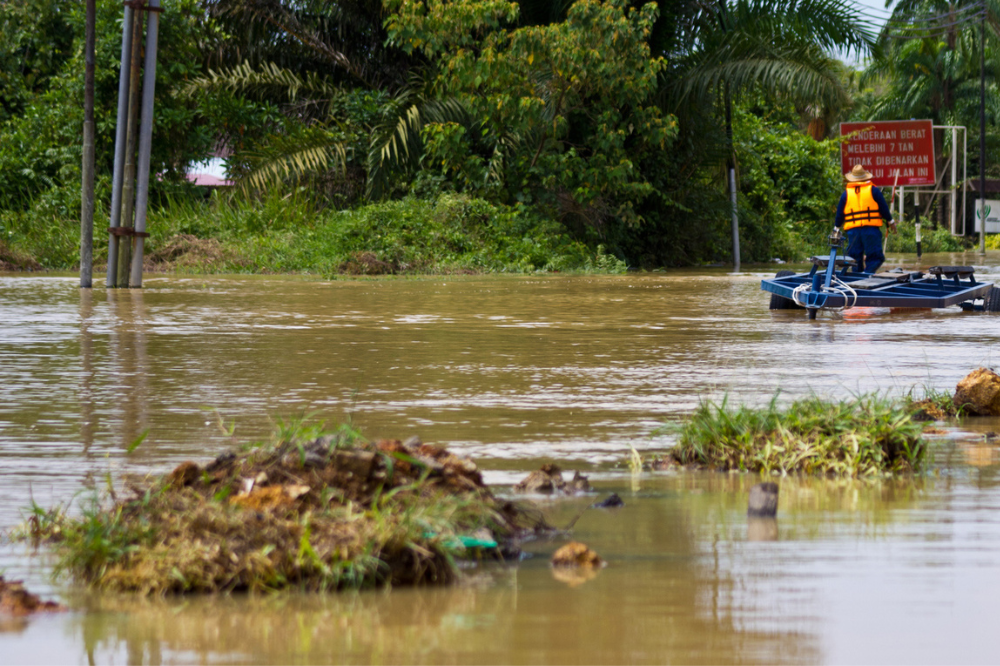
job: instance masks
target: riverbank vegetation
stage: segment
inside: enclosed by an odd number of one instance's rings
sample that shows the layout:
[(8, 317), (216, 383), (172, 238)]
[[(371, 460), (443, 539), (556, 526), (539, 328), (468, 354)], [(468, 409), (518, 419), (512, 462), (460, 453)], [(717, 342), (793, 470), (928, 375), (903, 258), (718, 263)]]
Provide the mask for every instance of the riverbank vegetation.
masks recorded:
[(417, 440), (368, 442), (347, 425), (325, 433), (321, 427), (294, 422), (280, 425), (272, 442), (226, 452), (204, 465), (185, 461), (168, 475), (128, 482), (121, 499), (112, 489), (106, 502), (92, 494), (75, 512), (34, 507), (20, 536), (50, 543), (58, 558), (56, 570), (98, 589), (159, 593), (206, 592), (292, 588), (315, 590), (415, 584), (446, 584), (457, 579), (459, 559), (497, 559), (517, 554), (517, 538), (545, 525), (513, 504), (496, 498), (485, 486), (474, 463)]
[[(339, 211), (318, 205), (303, 188), (275, 189), (252, 201), (233, 191), (216, 191), (204, 199), (171, 194), (168, 204), (149, 214), (150, 237), (146, 246), (146, 270), (206, 273), (308, 273), (331, 276), (340, 274), (361, 275), (500, 272), (513, 273), (540, 271), (623, 273), (627, 265), (600, 246), (592, 247), (571, 237), (564, 228), (529, 209), (499, 205), (457, 194), (445, 194), (430, 202), (407, 197)], [(12, 270), (33, 270), (71, 266), (79, 252), (76, 231), (64, 226), (32, 224), (30, 214), (20, 214), (10, 233), (18, 250), (5, 251), (0, 239), (0, 260)], [(106, 255), (107, 237), (95, 237), (95, 257)]]
[(731, 405), (726, 397), (721, 403), (707, 401), (702, 403), (682, 427), (677, 445), (668, 453), (678, 464), (704, 466), (712, 469), (784, 474), (793, 472), (854, 477), (918, 471), (928, 449), (922, 436), (923, 426), (912, 418), (914, 410), (907, 401), (898, 401), (876, 395), (866, 395), (840, 401), (826, 400), (816, 397), (796, 401), (785, 407), (778, 406), (777, 396), (763, 408)]
[[(438, 0), (351, 0), (339, 3), (229, 0), (164, 0), (156, 91), (150, 253), (159, 269), (316, 273), (569, 270), (622, 270), (726, 261), (730, 255), (730, 208), (724, 166), (736, 160), (742, 260), (798, 259), (823, 248), (841, 186), (837, 121), (920, 117), (970, 127), (969, 145), (977, 145), (974, 96), (979, 54), (971, 27), (959, 26), (920, 39), (898, 40), (878, 31), (854, 8), (837, 0), (728, 0), (722, 3), (591, 0), (557, 3), (466, 0), (461, 11)], [(83, 60), (83, 5), (53, 0), (0, 3), (0, 258), (8, 267), (66, 269), (76, 263), (79, 230)], [(121, 30), (121, 3), (98, 0), (96, 72), (98, 243), (108, 218)], [(220, 155), (236, 185), (213, 193), (186, 180), (191, 164)], [(895, 11), (893, 29), (940, 14), (932, 3), (906, 3)], [(925, 220), (925, 251), (952, 245)], [(836, 60), (834, 52), (867, 59), (857, 71)], [(940, 132), (935, 151), (945, 161), (951, 148)], [(992, 123), (986, 140), (992, 155), (1000, 140)], [(988, 97), (997, 95), (990, 68)], [(996, 50), (990, 30), (988, 63)]]

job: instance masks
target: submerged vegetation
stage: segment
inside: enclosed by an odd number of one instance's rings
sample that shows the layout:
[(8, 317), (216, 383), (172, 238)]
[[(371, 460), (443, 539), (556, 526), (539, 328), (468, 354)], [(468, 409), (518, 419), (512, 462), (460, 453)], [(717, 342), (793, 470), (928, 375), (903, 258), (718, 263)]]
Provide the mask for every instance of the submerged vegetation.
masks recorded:
[(926, 444), (922, 437), (922, 425), (913, 419), (913, 410), (908, 403), (874, 395), (866, 395), (840, 401), (830, 401), (815, 397), (796, 401), (785, 407), (778, 407), (777, 396), (762, 408), (729, 405), (728, 398), (719, 403), (708, 401), (701, 404), (683, 427), (677, 444), (669, 453), (679, 464), (707, 466), (714, 469), (759, 472), (822, 474), (852, 477), (918, 471), (926, 453)]
[(184, 462), (168, 475), (126, 483), (127, 498), (102, 501), (94, 494), (81, 504), (79, 514), (33, 507), (21, 535), (26, 538), (51, 541), (58, 556), (57, 570), (99, 589), (160, 593), (268, 590), (290, 587), (313, 590), (392, 585), (449, 583), (457, 578), (457, 557), (502, 557), (516, 552), (516, 538), (542, 523), (528, 520), (524, 511), (491, 495), (474, 463), (417, 440), (368, 442), (347, 426), (326, 434), (318, 426), (281, 427), (272, 442), (222, 454), (206, 465)]

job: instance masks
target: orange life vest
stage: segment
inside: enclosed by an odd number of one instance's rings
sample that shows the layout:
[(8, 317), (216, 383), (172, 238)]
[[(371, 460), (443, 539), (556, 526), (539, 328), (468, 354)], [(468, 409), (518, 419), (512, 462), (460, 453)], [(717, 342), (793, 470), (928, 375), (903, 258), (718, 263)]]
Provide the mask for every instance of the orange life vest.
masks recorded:
[(869, 182), (863, 183), (849, 183), (846, 187), (847, 197), (844, 210), (844, 231), (861, 226), (882, 226), (883, 222), (878, 205), (874, 199), (872, 192), (873, 183)]

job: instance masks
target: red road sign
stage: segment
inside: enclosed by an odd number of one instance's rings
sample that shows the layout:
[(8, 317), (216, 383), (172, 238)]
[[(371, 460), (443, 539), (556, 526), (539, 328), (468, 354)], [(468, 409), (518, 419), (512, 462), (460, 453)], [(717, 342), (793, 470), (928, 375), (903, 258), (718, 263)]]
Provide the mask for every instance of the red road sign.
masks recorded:
[(875, 186), (893, 186), (898, 171), (898, 186), (931, 186), (936, 184), (936, 174), (932, 124), (931, 120), (910, 120), (906, 121), (884, 121), (841, 123), (841, 137), (856, 133), (842, 144), (842, 172), (847, 173), (856, 164), (862, 164), (872, 175)]

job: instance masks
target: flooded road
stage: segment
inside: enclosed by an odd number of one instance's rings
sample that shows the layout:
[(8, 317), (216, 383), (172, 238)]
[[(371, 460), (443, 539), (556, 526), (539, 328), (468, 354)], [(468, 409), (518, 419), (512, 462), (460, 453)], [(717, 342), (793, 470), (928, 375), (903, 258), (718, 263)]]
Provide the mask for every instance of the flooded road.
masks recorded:
[[(762, 403), (780, 388), (782, 399), (878, 390), (899, 394), (925, 386), (948, 390), (970, 370), (1000, 358), (1000, 317), (957, 310), (898, 312), (859, 309), (808, 321), (802, 311), (769, 312), (758, 282), (770, 272), (731, 275), (721, 270), (620, 276), (460, 277), (322, 282), (288, 277), (150, 276), (143, 291), (81, 293), (74, 278), (0, 275), (0, 528), (16, 525), (30, 496), (42, 504), (71, 500), (81, 487), (127, 471), (163, 471), (186, 459), (208, 459), (235, 439), (264, 439), (273, 419), (310, 413), (334, 423), (350, 417), (369, 437), (418, 435), (476, 458), (490, 483), (511, 484), (544, 459), (589, 474), (601, 492), (617, 491), (628, 503), (622, 510), (587, 512), (574, 532), (610, 562), (592, 581), (556, 580), (546, 561), (562, 541), (530, 544), (537, 556), (516, 566), (488, 568), (457, 589), (162, 601), (87, 595), (48, 578), (49, 563), (18, 545), (0, 544), (0, 569), (36, 590), (71, 603), (72, 613), (24, 621), (0, 620), (0, 653), (6, 663), (100, 663), (307, 662), (576, 663), (995, 662), (1000, 656), (988, 624), (1000, 608), (1000, 498), (997, 447), (976, 440), (1000, 422), (969, 422), (936, 442), (931, 472), (916, 480), (873, 482), (785, 479), (776, 526), (747, 525), (744, 493), (757, 479), (738, 475), (648, 473), (635, 484), (619, 463), (632, 445), (643, 453), (671, 445), (671, 436), (651, 434), (663, 421), (677, 421), (707, 397)], [(544, 505), (553, 523), (565, 523), (593, 497)], [(999, 252), (976, 264), (979, 277), (1000, 281)], [(975, 262), (975, 255), (924, 257), (924, 265)], [(144, 431), (148, 439), (130, 456), (124, 451)]]

